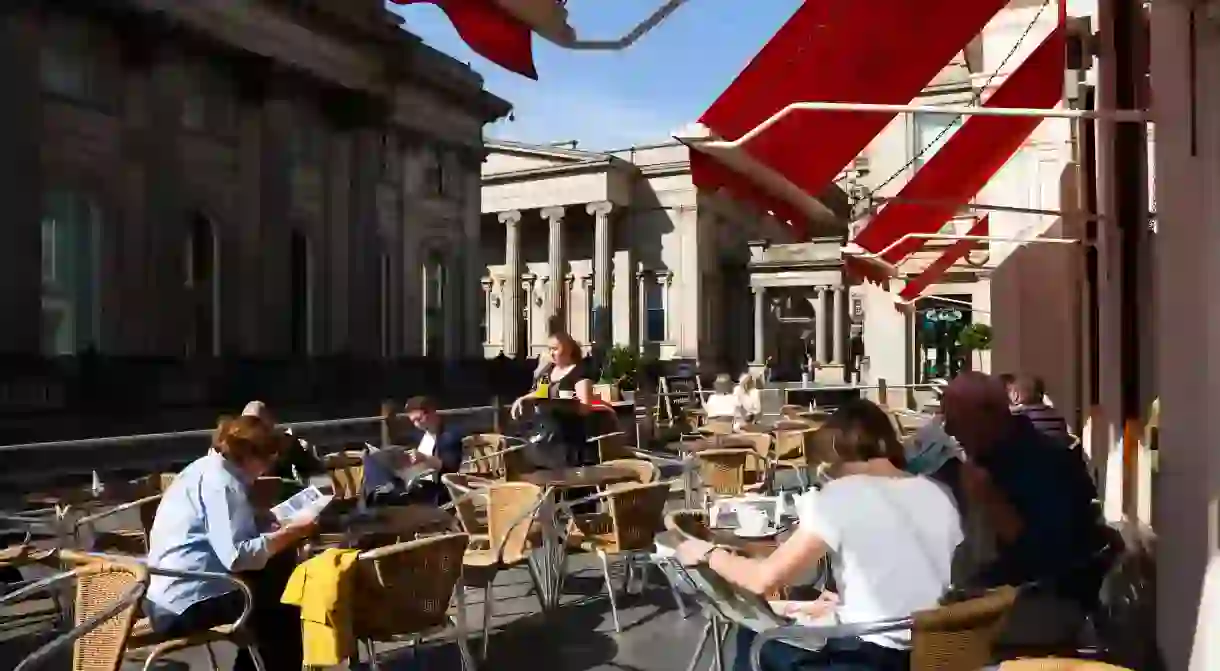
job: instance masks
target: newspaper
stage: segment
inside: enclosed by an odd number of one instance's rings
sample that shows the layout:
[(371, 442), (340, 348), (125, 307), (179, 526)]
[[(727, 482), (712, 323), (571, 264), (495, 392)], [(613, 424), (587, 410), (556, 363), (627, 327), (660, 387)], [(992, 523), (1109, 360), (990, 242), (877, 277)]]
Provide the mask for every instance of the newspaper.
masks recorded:
[(280, 524), (315, 518), (329, 505), (334, 496), (325, 494), (316, 486), (309, 486), (270, 510)]

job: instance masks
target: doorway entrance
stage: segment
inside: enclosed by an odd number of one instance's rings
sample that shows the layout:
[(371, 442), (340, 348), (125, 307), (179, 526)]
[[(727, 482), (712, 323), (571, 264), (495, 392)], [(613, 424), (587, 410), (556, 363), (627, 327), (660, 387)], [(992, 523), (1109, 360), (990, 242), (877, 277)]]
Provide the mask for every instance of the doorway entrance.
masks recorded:
[(915, 349), (918, 383), (925, 383), (938, 378), (948, 379), (962, 371), (971, 369), (969, 352), (960, 346), (959, 337), (963, 329), (972, 324), (972, 314), (970, 309), (963, 306), (960, 302), (971, 303), (971, 295), (946, 295), (944, 301), (931, 297), (922, 302), (915, 315)]

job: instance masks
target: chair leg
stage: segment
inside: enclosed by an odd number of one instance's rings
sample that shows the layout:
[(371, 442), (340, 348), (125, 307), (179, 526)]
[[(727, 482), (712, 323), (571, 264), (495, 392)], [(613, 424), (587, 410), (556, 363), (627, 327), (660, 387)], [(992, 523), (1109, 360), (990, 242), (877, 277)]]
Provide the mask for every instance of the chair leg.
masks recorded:
[(204, 646), (206, 650), (212, 670), (215, 671), (221, 671), (219, 666), (213, 649), (210, 643)]
[(724, 651), (725, 639), (729, 628), (727, 624), (722, 632), (719, 619), (718, 617), (713, 620), (713, 661), (715, 671), (725, 671), (723, 655)]
[(699, 664), (712, 632), (713, 623), (710, 618), (704, 628), (698, 644), (687, 667), (686, 671), (695, 671)]
[(492, 620), (494, 604), (493, 580), (487, 583), (484, 590), (482, 641), (481, 659), (485, 662), (488, 656), (490, 625)]
[(525, 562), (531, 580), (532, 592), (537, 599), (542, 612), (546, 614), (548, 607), (543, 596), (543, 591), (541, 587), (541, 581), (534, 565), (530, 560)]
[[(459, 580), (455, 592), (456, 610), (454, 621), (456, 632), (456, 640), (462, 662), (463, 671), (476, 671), (476, 666), (468, 645), (468, 627), (466, 617), (465, 585)], [(484, 645), (486, 645), (486, 631), (484, 637)]]
[(369, 659), (369, 668), (373, 671), (380, 671), (380, 668), (375, 648), (374, 642), (370, 639), (366, 639), (365, 643), (366, 647), (366, 653)]
[(257, 671), (266, 671), (266, 666), (257, 646), (252, 644), (245, 647), (246, 650), (251, 659), (252, 663)]
[(614, 586), (611, 580), (608, 555), (603, 551), (598, 550), (598, 556), (601, 561), (609, 600), (611, 605), (612, 615), (616, 633), (622, 632), (618, 616)]
[(674, 578), (666, 566), (660, 564), (660, 560), (668, 563), (671, 560), (665, 559), (658, 560), (658, 567), (670, 590), (680, 614), (683, 619), (687, 619), (689, 615), (680, 591)]

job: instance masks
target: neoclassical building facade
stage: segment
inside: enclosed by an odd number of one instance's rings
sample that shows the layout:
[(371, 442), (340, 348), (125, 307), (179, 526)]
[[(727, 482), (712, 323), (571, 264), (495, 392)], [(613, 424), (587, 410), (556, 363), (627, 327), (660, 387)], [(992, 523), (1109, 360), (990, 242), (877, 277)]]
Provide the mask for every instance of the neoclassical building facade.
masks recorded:
[(508, 113), (508, 103), (486, 93), (477, 74), (402, 29), (380, 1), (251, 2), (128, 0), (106, 3), (10, 2), (0, 13), (0, 70), (4, 75), (8, 113), (0, 129), (0, 204), (6, 216), (6, 243), (0, 250), (0, 302), (10, 323), (0, 334), (0, 353), (70, 355), (88, 350), (127, 356), (396, 356), (430, 354), (452, 357), (475, 355), (483, 348), (461, 323), (478, 323), (479, 273), (466, 249), (477, 249), (480, 231), (479, 178), (485, 124)]
[[(676, 142), (604, 152), (496, 141), (488, 143), (488, 157), (483, 169), (482, 231), (483, 349), (485, 356), (534, 357), (545, 351), (548, 333), (559, 326), (588, 348), (627, 344), (656, 359), (696, 362), (705, 370), (741, 371), (764, 355), (772, 328), (759, 328), (779, 318), (773, 299), (786, 292), (778, 288), (789, 282), (782, 267), (769, 267), (760, 247), (795, 242), (791, 228), (722, 194), (697, 190), (691, 179), (688, 147)], [(837, 286), (841, 280), (836, 259), (827, 284)]]

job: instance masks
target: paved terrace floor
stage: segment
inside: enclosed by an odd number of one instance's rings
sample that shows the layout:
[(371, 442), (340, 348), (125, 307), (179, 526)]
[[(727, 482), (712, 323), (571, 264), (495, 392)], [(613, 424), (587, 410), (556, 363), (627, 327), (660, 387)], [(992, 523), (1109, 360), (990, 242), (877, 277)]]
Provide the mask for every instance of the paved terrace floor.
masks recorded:
[[(649, 586), (639, 595), (618, 595), (623, 633), (615, 633), (599, 564), (589, 555), (576, 555), (571, 559), (563, 606), (548, 618), (540, 615), (536, 598), (529, 592), (529, 578), (524, 568), (501, 573), (496, 582), (496, 608), (488, 660), (478, 666), (485, 670), (610, 671), (666, 671), (687, 669), (706, 620), (689, 608), (690, 618), (682, 619), (658, 572), (650, 571)], [(461, 669), (456, 647), (442, 640), (422, 645), (415, 650), (378, 646), (380, 667), (388, 671), (445, 671)], [(180, 654), (176, 660), (157, 667), (169, 671), (202, 671), (211, 669), (203, 649)], [(30, 638), (0, 642), (0, 669), (13, 669), (31, 647)], [(469, 590), (468, 611), (472, 628), (481, 623), (482, 590)], [(235, 649), (222, 644), (217, 649), (221, 669), (230, 669)], [(67, 671), (71, 666), (67, 661), (47, 666), (46, 671)], [(472, 652), (478, 656), (480, 637), (474, 633), (470, 641)], [(123, 671), (141, 669), (140, 663), (127, 663)], [(702, 669), (711, 664), (711, 653), (705, 653)]]

